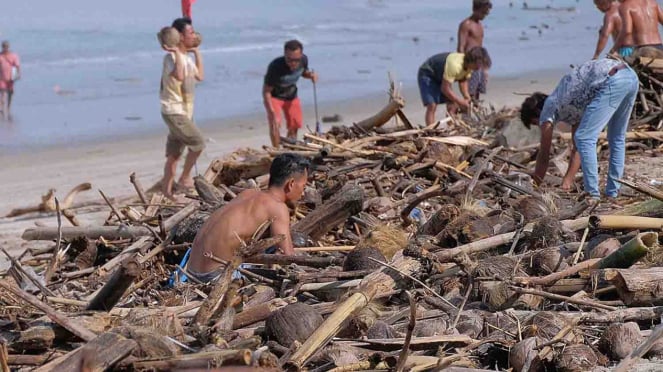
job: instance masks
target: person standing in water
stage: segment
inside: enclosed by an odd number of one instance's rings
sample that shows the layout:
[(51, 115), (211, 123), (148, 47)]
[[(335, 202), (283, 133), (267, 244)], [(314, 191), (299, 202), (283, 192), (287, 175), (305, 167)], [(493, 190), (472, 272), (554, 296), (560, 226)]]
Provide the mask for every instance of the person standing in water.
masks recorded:
[[(12, 100), (14, 92), (14, 83), (21, 78), (21, 74), (19, 57), (17, 54), (10, 51), (10, 42), (6, 40), (1, 43), (2, 50), (0, 53), (0, 115), (3, 114), (9, 120)], [(14, 69), (16, 69), (16, 73), (14, 75)]]

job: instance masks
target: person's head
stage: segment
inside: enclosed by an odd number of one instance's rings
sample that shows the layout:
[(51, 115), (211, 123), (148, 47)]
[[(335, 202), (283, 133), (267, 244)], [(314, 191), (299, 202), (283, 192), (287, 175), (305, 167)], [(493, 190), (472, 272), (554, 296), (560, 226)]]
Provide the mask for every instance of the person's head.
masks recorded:
[(8, 52), (10, 47), (9, 41), (8, 40), (4, 40), (1, 45), (3, 53), (4, 52)]
[(486, 49), (482, 47), (474, 47), (465, 53), (464, 57), (463, 64), (465, 70), (470, 70), (489, 69), (492, 65), (492, 61)]
[(485, 17), (489, 14), (491, 9), (492, 9), (492, 3), (488, 0), (473, 0), (473, 15), (475, 19), (481, 20), (485, 19)]
[(614, 1), (615, 0), (594, 0), (594, 3), (597, 8), (602, 12), (605, 12), (609, 10), (611, 5)]
[(545, 93), (537, 92), (526, 98), (521, 107), (520, 113), (520, 117), (523, 124), (527, 129), (531, 129), (531, 125), (537, 125), (539, 121), (541, 112), (543, 108), (545, 101), (548, 96)]
[(303, 46), (301, 42), (297, 40), (288, 40), (284, 45), (284, 56), (287, 64), (290, 69), (294, 71), (300, 67), (301, 60), (303, 55)]
[(299, 200), (302, 196), (307, 179), (310, 162), (308, 159), (296, 154), (286, 153), (278, 156), (273, 160), (270, 169), (269, 188), (277, 188), (282, 189), (286, 197), (286, 203), (290, 204)]
[(181, 34), (180, 41), (180, 46), (186, 49), (192, 48), (195, 44), (196, 37), (195, 32), (193, 28), (191, 19), (187, 17), (182, 17), (174, 20), (171, 26), (177, 30)]

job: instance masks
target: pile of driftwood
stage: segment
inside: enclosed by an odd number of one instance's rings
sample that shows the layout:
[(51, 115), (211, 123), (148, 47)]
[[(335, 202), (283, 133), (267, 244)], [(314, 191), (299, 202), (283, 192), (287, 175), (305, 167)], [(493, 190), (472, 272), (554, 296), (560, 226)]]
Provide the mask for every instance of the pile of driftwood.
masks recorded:
[[(514, 111), (482, 110), (465, 119), (449, 118), (424, 128), (413, 125), (402, 112), (403, 101), (394, 96), (380, 113), (352, 126), (335, 128), (323, 136), (306, 133), (304, 142), (284, 145), (285, 149), (243, 150), (213, 162), (202, 176), (196, 178), (196, 192), (185, 205), (167, 204), (159, 194), (147, 194), (134, 174), (131, 178), (138, 197), (122, 206), (104, 196), (111, 212), (104, 226), (78, 226), (75, 208), (62, 209), (55, 201), (58, 226), (26, 229), (23, 239), (53, 241), (47, 248), (30, 248), (16, 258), (4, 252), (13, 265), (0, 281), (0, 366), (5, 370), (71, 371), (92, 370), (185, 370), (189, 369), (353, 371), (368, 370), (445, 370), (585, 371), (616, 364), (622, 372), (642, 358), (663, 354), (661, 318), (663, 273), (658, 234), (663, 225), (662, 193), (638, 182), (625, 182), (640, 192), (618, 203), (628, 205), (615, 212), (614, 205), (590, 205), (578, 194), (555, 194), (533, 186), (527, 171), (536, 155), (536, 146), (514, 149), (506, 145), (500, 133), (514, 117)], [(207, 286), (191, 280), (171, 285), (172, 273), (187, 271), (178, 264), (205, 219), (245, 189), (266, 187), (270, 159), (284, 151), (309, 156), (315, 164), (303, 199), (292, 214), (292, 232), (298, 256), (262, 253), (282, 237), (262, 238), (269, 221), (241, 249), (218, 282)], [(562, 170), (552, 169), (549, 178), (554, 184)], [(645, 142), (652, 152), (659, 143), (649, 137)], [(232, 280), (234, 269), (243, 277)], [(397, 124), (384, 128), (395, 117)]]

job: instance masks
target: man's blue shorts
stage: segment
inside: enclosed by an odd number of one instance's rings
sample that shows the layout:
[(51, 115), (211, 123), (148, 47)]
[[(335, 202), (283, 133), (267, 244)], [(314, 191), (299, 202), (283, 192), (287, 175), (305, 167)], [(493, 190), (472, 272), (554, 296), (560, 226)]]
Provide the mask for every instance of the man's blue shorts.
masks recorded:
[(419, 70), (417, 79), (421, 97), (422, 102), (425, 107), (432, 103), (439, 104), (447, 103), (448, 101), (444, 95), (441, 90), (441, 82), (431, 77), (429, 73), (425, 71)]

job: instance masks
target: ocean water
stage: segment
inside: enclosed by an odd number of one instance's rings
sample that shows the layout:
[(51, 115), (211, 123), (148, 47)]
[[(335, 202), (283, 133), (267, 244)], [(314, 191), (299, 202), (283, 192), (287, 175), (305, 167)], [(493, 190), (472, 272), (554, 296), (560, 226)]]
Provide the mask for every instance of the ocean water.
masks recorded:
[[(319, 72), (318, 99), (323, 102), (352, 98), (386, 91), (389, 71), (406, 87), (416, 85), (416, 72), (423, 60), (436, 53), (455, 50), (457, 24), (470, 13), (472, 0), (198, 0), (193, 9), (194, 26), (204, 37), (202, 48), (207, 78), (196, 90), (195, 117), (198, 122), (262, 111), (261, 86), (267, 64), (282, 53), (282, 42), (295, 37), (303, 42), (312, 68)], [(158, 91), (163, 52), (156, 41), (156, 32), (180, 14), (180, 0), (120, 0), (106, 1), (74, 0), (24, 0), (4, 2), (0, 14), (0, 39), (10, 39), (13, 50), (21, 56), (23, 78), (16, 85), (13, 122), (0, 122), (0, 153), (28, 151), (43, 145), (77, 144), (116, 137), (131, 136), (165, 130), (159, 114)], [(562, 68), (591, 58), (602, 16), (589, 0), (528, 0), (529, 7), (575, 7), (575, 10), (522, 10), (522, 0), (494, 0), (494, 9), (485, 21), (486, 33), (485, 44), (493, 59), (492, 76), (509, 76), (540, 70)], [(306, 79), (300, 83), (300, 95), (305, 105), (313, 102), (311, 83)]]

